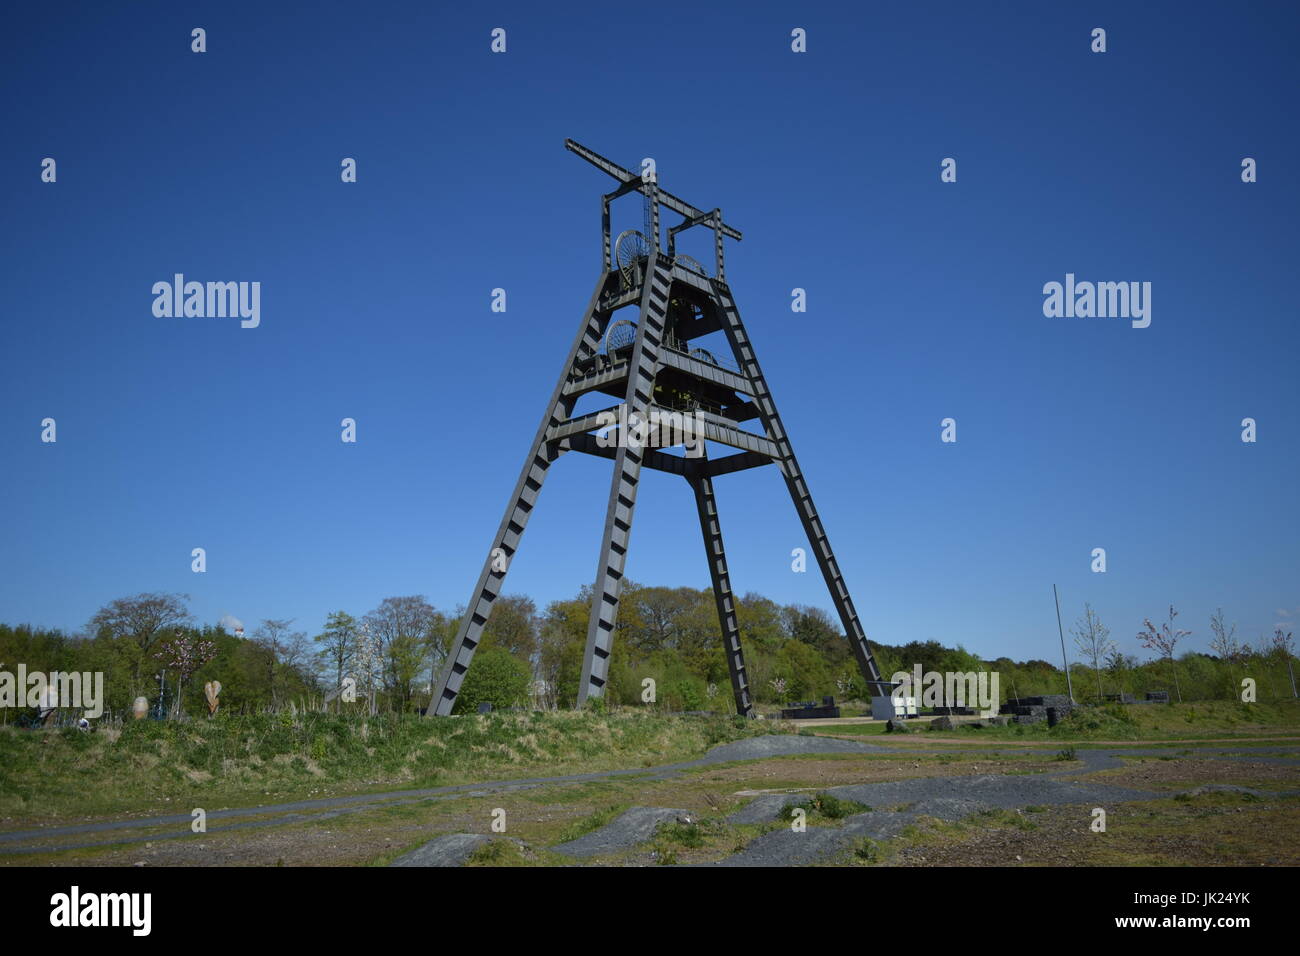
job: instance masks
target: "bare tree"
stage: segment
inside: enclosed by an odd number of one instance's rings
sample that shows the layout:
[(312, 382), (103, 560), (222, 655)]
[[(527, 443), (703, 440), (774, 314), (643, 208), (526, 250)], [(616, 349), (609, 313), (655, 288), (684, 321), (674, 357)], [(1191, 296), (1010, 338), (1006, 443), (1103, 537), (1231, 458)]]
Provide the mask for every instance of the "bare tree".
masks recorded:
[(1294, 654), (1294, 647), (1292, 639), (1292, 632), (1284, 632), (1281, 627), (1277, 627), (1271, 642), (1271, 649), (1283, 656), (1286, 662), (1294, 697), (1300, 696), (1297, 692), (1296, 683), (1292, 662)]
[(1137, 636), (1143, 647), (1157, 651), (1160, 655), (1168, 660), (1173, 678), (1179, 703), (1182, 702), (1173, 656), (1178, 642), (1184, 637), (1191, 635), (1191, 631), (1175, 629), (1173, 625), (1177, 615), (1176, 609), (1170, 604), (1168, 621), (1157, 627), (1148, 619), (1144, 619), (1144, 630), (1139, 632)]
[(373, 717), (377, 712), (377, 693), (385, 672), (382, 649), (378, 638), (370, 632), (369, 625), (363, 622), (360, 627), (352, 662), (352, 670), (357, 682), (357, 686), (365, 695), (367, 703), (367, 712)]
[(159, 642), (173, 637), (194, 623), (186, 604), (190, 596), (182, 594), (142, 593), (132, 597), (117, 599), (100, 609), (90, 620), (88, 628), (92, 635), (105, 634), (115, 639), (124, 639), (130, 642), (133, 652), (133, 694), (140, 690), (142, 666), (151, 658)]
[(1218, 608), (1209, 620), (1213, 636), (1210, 642), (1210, 649), (1227, 664), (1231, 688), (1235, 689), (1236, 683), (1234, 665), (1243, 657), (1243, 648), (1236, 638), (1236, 623), (1229, 628), (1225, 624), (1222, 608)]
[(265, 619), (253, 633), (253, 640), (267, 650), (267, 673), (273, 708), (278, 708), (279, 704), (280, 675), (284, 667), (294, 667), (294, 662), (302, 657), (307, 647), (306, 633), (289, 631), (294, 619)]
[(287, 637), (280, 656), (281, 665), (296, 672), (300, 677), (309, 682), (315, 682), (314, 666), (314, 653), (311, 640), (304, 631), (292, 631)]
[(1103, 696), (1101, 676), (1103, 659), (1116, 648), (1116, 644), (1109, 637), (1109, 630), (1101, 621), (1089, 604), (1085, 602), (1085, 614), (1071, 630), (1076, 645), (1082, 656), (1090, 660), (1097, 679), (1099, 699)]

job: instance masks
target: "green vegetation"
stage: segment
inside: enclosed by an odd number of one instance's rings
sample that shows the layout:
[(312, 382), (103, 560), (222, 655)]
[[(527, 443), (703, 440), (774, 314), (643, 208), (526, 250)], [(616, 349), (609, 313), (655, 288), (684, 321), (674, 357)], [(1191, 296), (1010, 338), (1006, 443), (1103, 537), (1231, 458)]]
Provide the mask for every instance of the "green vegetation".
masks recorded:
[(657, 833), (663, 840), (690, 848), (698, 848), (704, 846), (706, 841), (700, 826), (696, 824), (671, 822), (660, 826)]
[(1038, 828), (1038, 824), (1026, 819), (1020, 811), (1005, 809), (987, 809), (979, 812), (966, 820), (998, 826), (1010, 827), (1022, 830), (1033, 830)]
[(857, 802), (838, 798), (829, 793), (821, 792), (806, 800), (786, 805), (781, 812), (780, 819), (788, 822), (794, 820), (796, 810), (803, 810), (810, 824), (818, 820), (827, 821), (838, 821), (846, 817), (859, 813), (868, 812), (871, 808)]
[(494, 709), (513, 707), (528, 703), (532, 677), (527, 663), (498, 647), (491, 646), (476, 654), (473, 666), (465, 675), (454, 710), (457, 714), (476, 713), (480, 704), (491, 704)]
[(501, 838), (496, 838), (474, 849), (463, 865), (478, 867), (515, 867), (532, 865), (533, 860), (528, 853), (512, 840)]
[(563, 830), (556, 841), (557, 844), (574, 841), (605, 826), (628, 808), (629, 804), (616, 804), (603, 807), (572, 823)]
[(88, 734), (69, 729), (29, 731), (0, 726), (0, 815), (39, 820), (70, 814), (85, 816), (124, 811), (174, 811), (179, 807), (259, 804), (302, 797), (435, 786), (526, 776), (547, 776), (670, 762), (698, 756), (717, 743), (771, 731), (771, 724), (716, 717), (673, 717), (637, 712), (607, 715), (562, 711), (479, 715), (434, 720), (392, 713), (375, 717), (319, 714), (228, 715), (199, 721), (134, 721)]
[[(977, 728), (964, 724), (945, 734), (993, 742), (1014, 741), (1019, 743), (1062, 741), (1142, 741), (1190, 739), (1227, 739), (1264, 734), (1300, 734), (1300, 701), (1284, 699), (1248, 704), (1226, 701), (1206, 701), (1182, 704), (1085, 705), (1052, 728), (1045, 721), (1028, 725), (1011, 724), (1003, 728), (987, 725)], [(812, 729), (820, 735), (871, 735), (883, 733), (883, 721), (865, 724), (822, 724)], [(913, 738), (904, 736), (897, 739), (904, 743)]]
[(884, 845), (877, 840), (867, 837), (860, 840), (854, 848), (852, 854), (855, 863), (863, 865), (872, 865), (883, 862), (887, 857), (887, 852)]
[(1090, 852), (1085, 861), (1087, 865), (1185, 866), (1200, 865), (1273, 865), (1296, 866), (1300, 861), (1300, 798), (1275, 796), (1266, 803), (1255, 795), (1230, 792), (1212, 792), (1184, 800), (1140, 802), (1128, 805), (1125, 814), (1110, 817), (1105, 841), (1082, 841)]
[[(330, 612), (313, 638), (289, 620), (264, 619), (244, 638), (242, 628), (195, 624), (183, 594), (142, 594), (112, 601), (95, 614), (80, 633), (0, 624), (0, 668), (104, 673), (108, 715), (122, 718), (139, 695), (156, 702), (162, 673), (171, 715), (206, 716), (203, 684), (219, 681), (222, 712), (248, 714), (270, 710), (331, 708), (354, 713), (411, 712), (427, 703), (428, 685), (441, 670), (465, 610), (440, 611), (418, 595), (386, 598), (368, 613)], [(623, 706), (660, 711), (730, 711), (734, 706), (711, 590), (645, 586), (625, 581), (604, 699), (590, 701), (592, 711)], [(1215, 654), (1173, 651), (1183, 632), (1147, 627), (1144, 647), (1159, 654), (1145, 663), (1119, 650), (1095, 612), (1087, 606), (1073, 633), (1088, 662), (1070, 665), (1075, 691), (1083, 698), (1166, 690), (1178, 701), (1224, 704), (1239, 701), (1244, 677), (1252, 679), (1261, 705), (1294, 701), (1290, 671), (1292, 640), (1282, 631), (1251, 644), (1239, 641), (1218, 612), (1210, 619)], [(472, 712), (480, 704), (569, 708), (576, 699), (592, 597), (586, 586), (573, 597), (552, 602), (541, 611), (527, 595), (499, 595), (457, 702), (460, 712)], [(792, 701), (833, 695), (843, 703), (866, 700), (867, 691), (839, 624), (821, 608), (780, 604), (751, 593), (736, 601), (736, 618), (744, 641), (751, 696), (765, 712)], [(881, 671), (997, 672), (1003, 696), (1020, 697), (1066, 692), (1066, 673), (1047, 661), (983, 660), (964, 649), (933, 641), (872, 645)], [(1066, 729), (1079, 736), (1138, 737), (1144, 730), (1128, 719), (1132, 707), (1088, 710)], [(1203, 724), (1197, 709), (1183, 712), (1189, 728)], [(14, 722), (20, 711), (3, 709), (0, 724)], [(1043, 732), (1017, 726), (1017, 736)]]

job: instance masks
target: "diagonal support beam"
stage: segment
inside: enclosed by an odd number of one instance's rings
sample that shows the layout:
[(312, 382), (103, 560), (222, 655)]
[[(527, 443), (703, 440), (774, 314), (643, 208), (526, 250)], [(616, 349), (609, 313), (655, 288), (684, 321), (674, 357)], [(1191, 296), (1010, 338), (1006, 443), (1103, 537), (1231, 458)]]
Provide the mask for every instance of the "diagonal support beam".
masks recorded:
[(688, 478), (695, 495), (697, 510), (705, 546), (721, 631), (724, 654), (726, 658), (737, 712), (741, 716), (754, 717), (755, 713), (749, 689), (729, 573), (718, 515), (712, 479), (703, 473), (698, 472)]
[(551, 397), (473, 592), (436, 684), (427, 715), (446, 716), (452, 712), (465, 674), (469, 667), (520, 541), (550, 465), (560, 454), (559, 449), (547, 441), (548, 433), (571, 414), (574, 399), (564, 395), (564, 387), (573, 372), (575, 364), (593, 354), (599, 346), (602, 316), (598, 311), (598, 303), (610, 280), (610, 273), (606, 271), (600, 277), (571, 348), (558, 383)]
[[(589, 697), (603, 697), (608, 678), (609, 662), (644, 451), (621, 442), (616, 452), (600, 556), (593, 591), (593, 599), (576, 705), (581, 708)], [(651, 400), (668, 301), (672, 271), (652, 248), (643, 281), (640, 315), (625, 398), (629, 414), (647, 414)]]
[(777, 447), (775, 458), (783, 476), (862, 674), (869, 688), (876, 694), (887, 694), (892, 685), (883, 679), (872, 653), (847, 587), (830, 546), (829, 540), (791, 446), (737, 308), (725, 283), (714, 281), (713, 286), (721, 314), (721, 322), (742, 372), (750, 379), (750, 390), (769, 438)]

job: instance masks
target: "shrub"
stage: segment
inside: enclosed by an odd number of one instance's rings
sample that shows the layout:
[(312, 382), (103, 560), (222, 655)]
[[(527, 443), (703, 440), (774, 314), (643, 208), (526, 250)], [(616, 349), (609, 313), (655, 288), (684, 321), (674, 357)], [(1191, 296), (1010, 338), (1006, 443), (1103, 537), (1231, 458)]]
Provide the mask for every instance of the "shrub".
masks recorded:
[(476, 713), (479, 703), (490, 702), (495, 710), (518, 705), (527, 701), (531, 680), (531, 672), (528, 665), (501, 648), (488, 647), (480, 650), (475, 657), (474, 666), (466, 673), (453, 713)]
[(883, 846), (873, 839), (868, 837), (861, 840), (855, 848), (853, 854), (857, 861), (866, 864), (874, 864), (882, 862), (885, 857)]
[(869, 811), (869, 807), (854, 801), (844, 800), (828, 793), (822, 792), (805, 801), (790, 804), (783, 808), (781, 816), (788, 821), (793, 820), (795, 809), (802, 809), (810, 816), (816, 814), (828, 819), (837, 820), (858, 813)]

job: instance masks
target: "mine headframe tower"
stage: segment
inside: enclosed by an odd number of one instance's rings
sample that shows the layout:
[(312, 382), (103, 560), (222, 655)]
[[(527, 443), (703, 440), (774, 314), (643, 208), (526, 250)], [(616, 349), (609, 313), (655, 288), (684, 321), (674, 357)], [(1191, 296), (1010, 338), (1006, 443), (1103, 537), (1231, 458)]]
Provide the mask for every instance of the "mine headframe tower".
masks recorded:
[[(600, 274), (444, 665), (427, 714), (450, 715), (550, 466), (565, 452), (576, 451), (612, 459), (613, 470), (576, 705), (604, 695), (634, 511), (643, 467), (683, 476), (692, 489), (707, 558), (736, 709), (741, 715), (754, 715), (713, 482), (722, 475), (774, 463), (781, 472), (864, 679), (873, 694), (887, 694), (891, 685), (883, 680), (725, 277), (724, 239), (741, 240), (741, 233), (724, 222), (719, 208), (705, 212), (658, 187), (657, 173), (635, 174), (574, 141), (566, 140), (564, 146), (616, 180), (617, 188), (602, 197), (602, 257)], [(648, 203), (650, 235), (630, 229), (611, 239), (610, 203), (630, 193), (640, 193)], [(696, 226), (713, 231), (714, 269), (712, 275), (692, 257), (675, 254), (677, 235)], [(578, 399), (599, 392), (614, 397), (616, 406), (574, 415)], [(692, 341), (721, 332), (732, 355), (692, 346)], [(667, 229), (666, 248), (661, 243), (660, 210), (676, 213), (683, 220)], [(722, 457), (709, 458), (705, 441), (732, 449)], [(762, 432), (741, 427), (756, 420)], [(637, 318), (615, 318), (623, 308)], [(683, 455), (668, 450), (682, 443)]]

